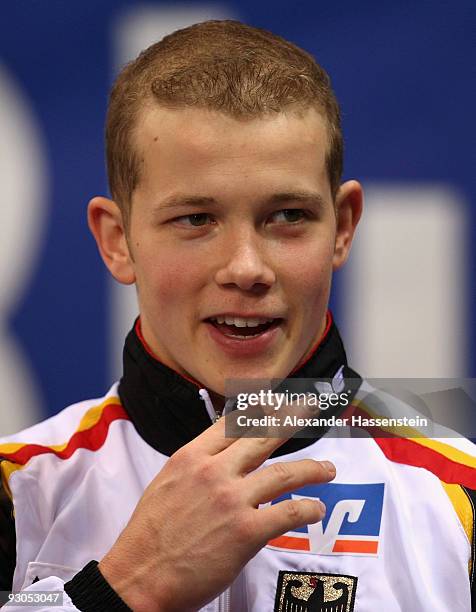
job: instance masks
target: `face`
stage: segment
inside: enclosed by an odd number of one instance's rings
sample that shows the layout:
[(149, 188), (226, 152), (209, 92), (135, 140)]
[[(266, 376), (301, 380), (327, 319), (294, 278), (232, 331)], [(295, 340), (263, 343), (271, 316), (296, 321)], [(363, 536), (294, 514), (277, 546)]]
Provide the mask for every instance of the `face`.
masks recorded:
[(328, 141), (324, 119), (313, 109), (301, 114), (283, 113), (264, 118), (236, 120), (218, 112), (197, 109), (171, 110), (156, 108), (145, 111), (138, 125), (135, 144), (142, 162), (141, 178), (133, 196), (128, 240), (130, 275), (137, 285), (143, 336), (159, 359), (177, 371), (196, 380), (216, 393), (223, 394), (225, 379), (285, 377), (317, 341), (324, 329), (333, 269), (342, 263), (347, 254), (338, 248), (340, 233), (325, 164)]

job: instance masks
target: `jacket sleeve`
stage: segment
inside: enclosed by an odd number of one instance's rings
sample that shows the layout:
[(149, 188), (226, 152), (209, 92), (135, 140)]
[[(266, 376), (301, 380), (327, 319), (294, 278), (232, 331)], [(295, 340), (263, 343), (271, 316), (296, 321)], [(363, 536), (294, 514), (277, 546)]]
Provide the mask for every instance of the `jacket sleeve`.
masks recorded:
[[(13, 577), (16, 564), (16, 540), (15, 523), (13, 511), (13, 505), (2, 483), (2, 478), (0, 477), (0, 591), (10, 591), (12, 587)], [(0, 466), (0, 475), (1, 477), (1, 464)]]
[[(29, 605), (29, 609), (39, 612), (50, 612), (54, 610), (58, 612), (98, 612), (104, 610), (111, 612), (133, 612), (109, 585), (99, 570), (97, 561), (91, 561), (67, 583), (54, 575), (35, 582), (21, 591), (23, 597), (31, 593), (31, 597), (35, 597), (35, 593), (57, 598), (54, 604), (48, 602)], [(9, 603), (3, 607), (12, 612), (24, 612), (25, 604)]]
[(37, 612), (81, 612), (78, 608), (74, 606), (71, 599), (64, 590), (64, 583), (59, 577), (51, 576), (36, 582), (23, 590), (21, 594), (30, 594), (34, 597), (36, 593), (47, 593), (51, 596), (58, 597), (59, 605), (56, 602), (52, 604), (48, 602), (35, 604), (31, 602), (26, 609), (25, 604), (12, 602), (5, 604), (2, 609), (11, 612), (25, 612), (25, 609)]
[[(53, 609), (57, 612), (62, 612), (107, 610), (130, 611), (128, 607), (112, 589), (97, 568), (97, 562), (91, 561), (69, 582), (65, 584), (59, 577), (51, 576), (35, 582), (23, 590), (24, 593), (55, 592), (62, 603), (53, 607), (48, 601), (43, 605), (28, 605), (30, 610), (49, 612)], [(16, 565), (16, 534), (13, 504), (6, 490), (2, 476), (1, 463), (0, 459), (0, 591), (12, 591), (13, 577)], [(7, 609), (13, 611), (24, 612), (25, 604), (8, 603), (1, 609)], [(0, 599), (0, 608), (3, 603)]]

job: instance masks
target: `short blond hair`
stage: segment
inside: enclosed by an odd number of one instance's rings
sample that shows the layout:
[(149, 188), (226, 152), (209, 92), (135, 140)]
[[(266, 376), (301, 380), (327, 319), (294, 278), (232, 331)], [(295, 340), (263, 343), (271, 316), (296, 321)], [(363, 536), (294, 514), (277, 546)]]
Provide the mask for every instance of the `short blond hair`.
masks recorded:
[(140, 179), (140, 160), (132, 141), (139, 114), (146, 104), (153, 102), (167, 108), (195, 107), (220, 111), (236, 118), (245, 118), (281, 112), (290, 109), (300, 111), (315, 107), (326, 120), (329, 138), (326, 164), (333, 198), (340, 184), (343, 166), (343, 144), (339, 107), (327, 73), (310, 54), (275, 34), (231, 20), (199, 23), (172, 33), (143, 51), (135, 60), (125, 66), (117, 78), (111, 92), (106, 124), (106, 151), (110, 193), (121, 209), (126, 227), (129, 223), (132, 195)]

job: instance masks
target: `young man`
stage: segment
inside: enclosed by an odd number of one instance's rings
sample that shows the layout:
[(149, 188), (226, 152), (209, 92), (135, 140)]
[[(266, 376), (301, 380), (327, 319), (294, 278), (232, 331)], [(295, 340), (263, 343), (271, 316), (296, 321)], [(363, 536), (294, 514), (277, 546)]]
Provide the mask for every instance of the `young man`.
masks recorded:
[(333, 271), (345, 263), (362, 209), (362, 189), (355, 180), (341, 184), (342, 144), (338, 108), (327, 75), (308, 54), (275, 35), (234, 22), (209, 22), (178, 31), (145, 51), (120, 74), (112, 92), (107, 123), (107, 153), (112, 200), (100, 197), (89, 202), (89, 223), (106, 266), (120, 283), (136, 283), (141, 315), (126, 340), (123, 378), (104, 398), (75, 404), (53, 418), (5, 441), (0, 447), (3, 487), (0, 520), (0, 587), (34, 593), (61, 590), (64, 610), (186, 611), (200, 609), (264, 612), (386, 610), (468, 611), (471, 607), (473, 515), (470, 486), (474, 481), (474, 448), (463, 440), (458, 445), (382, 444), (374, 438), (346, 439), (327, 434), (311, 439), (228, 438), (224, 434), (224, 418), (214, 422), (226, 404), (226, 379), (331, 378), (356, 376), (348, 367), (341, 339), (327, 309)]

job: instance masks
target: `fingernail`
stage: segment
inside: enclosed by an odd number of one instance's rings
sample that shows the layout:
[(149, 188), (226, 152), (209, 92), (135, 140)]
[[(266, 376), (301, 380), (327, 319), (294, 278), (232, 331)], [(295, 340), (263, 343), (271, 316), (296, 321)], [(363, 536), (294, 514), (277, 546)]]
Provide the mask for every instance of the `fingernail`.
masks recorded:
[(326, 507), (324, 503), (319, 499), (316, 500), (319, 506), (321, 511), (324, 513), (326, 512)]
[(336, 473), (336, 469), (334, 465), (334, 464), (329, 461), (322, 461), (321, 463), (323, 466), (329, 473), (334, 474)]

